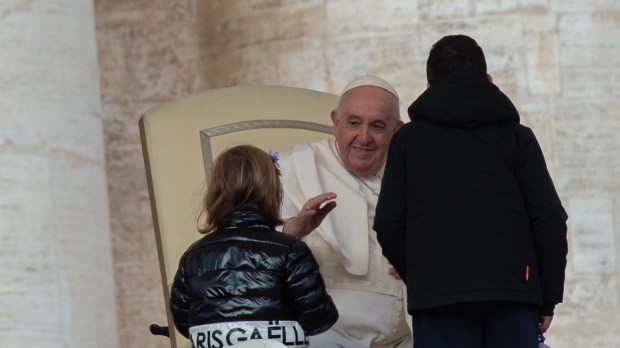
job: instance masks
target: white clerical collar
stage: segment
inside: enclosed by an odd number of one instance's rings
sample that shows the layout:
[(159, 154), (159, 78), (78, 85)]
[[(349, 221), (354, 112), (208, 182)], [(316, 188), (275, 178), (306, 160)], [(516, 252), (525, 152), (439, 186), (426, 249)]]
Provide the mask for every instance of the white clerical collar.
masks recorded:
[(365, 177), (361, 177), (369, 181), (373, 181), (373, 182), (378, 180), (380, 182), (383, 176), (385, 167), (385, 163), (384, 163), (376, 174)]

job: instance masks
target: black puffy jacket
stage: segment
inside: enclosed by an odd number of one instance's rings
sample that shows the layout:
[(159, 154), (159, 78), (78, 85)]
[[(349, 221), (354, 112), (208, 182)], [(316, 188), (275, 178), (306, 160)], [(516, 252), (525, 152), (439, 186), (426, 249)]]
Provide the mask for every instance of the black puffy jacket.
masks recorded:
[(309, 336), (328, 330), (338, 320), (338, 312), (331, 298), (327, 293), (315, 259), (305, 243), (289, 235), (276, 231), (255, 206), (249, 205), (223, 219), (216, 230), (197, 241), (183, 254), (171, 289), (170, 308), (175, 325), (181, 334), (188, 338), (190, 326), (237, 321), (293, 320), (299, 322)]

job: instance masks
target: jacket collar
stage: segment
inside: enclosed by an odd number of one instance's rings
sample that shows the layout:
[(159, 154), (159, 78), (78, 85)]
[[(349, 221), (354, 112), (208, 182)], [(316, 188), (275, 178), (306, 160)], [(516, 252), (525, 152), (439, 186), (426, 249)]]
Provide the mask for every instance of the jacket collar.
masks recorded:
[(246, 228), (258, 226), (273, 229), (275, 226), (274, 222), (267, 218), (263, 213), (258, 203), (250, 203), (243, 206), (239, 207), (219, 221), (218, 225), (218, 229)]

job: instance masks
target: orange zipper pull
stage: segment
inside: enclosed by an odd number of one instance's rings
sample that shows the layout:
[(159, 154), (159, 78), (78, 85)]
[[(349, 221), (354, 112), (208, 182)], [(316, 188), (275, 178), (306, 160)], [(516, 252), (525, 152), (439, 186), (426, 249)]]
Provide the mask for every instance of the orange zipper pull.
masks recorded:
[(525, 280), (528, 281), (529, 281), (529, 273), (530, 269), (529, 265), (526, 265), (525, 276)]

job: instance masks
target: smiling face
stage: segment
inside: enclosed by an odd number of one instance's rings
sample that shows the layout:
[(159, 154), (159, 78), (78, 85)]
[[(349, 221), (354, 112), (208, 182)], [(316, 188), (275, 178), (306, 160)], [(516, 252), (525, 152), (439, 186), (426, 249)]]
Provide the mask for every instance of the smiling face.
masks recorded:
[(350, 90), (341, 97), (337, 110), (332, 111), (331, 116), (334, 128), (334, 134), (339, 150), (340, 157), (345, 167), (356, 175), (365, 177), (376, 174), (384, 164), (390, 140), (392, 136), (403, 124), (398, 115), (398, 99), (392, 94), (381, 88), (373, 86), (362, 86)]

